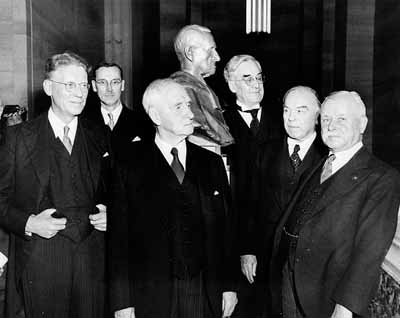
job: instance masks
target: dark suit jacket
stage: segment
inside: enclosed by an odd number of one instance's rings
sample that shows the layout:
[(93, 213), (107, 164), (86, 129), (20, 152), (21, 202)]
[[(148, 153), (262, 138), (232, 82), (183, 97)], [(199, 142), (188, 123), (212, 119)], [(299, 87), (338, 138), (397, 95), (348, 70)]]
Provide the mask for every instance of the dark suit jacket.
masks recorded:
[[(247, 225), (243, 237), (244, 246), (242, 251), (242, 255), (250, 254), (256, 255), (259, 263), (259, 271), (268, 265), (274, 237), (275, 229), (287, 206), (290, 201), (291, 196), (287, 189), (288, 184), (282, 184), (287, 181), (282, 174), (281, 164), (287, 160), (290, 164), (288, 151), (287, 136), (282, 140), (275, 140), (268, 144), (258, 152), (254, 165), (255, 171), (251, 188), (252, 196), (252, 211), (254, 214)], [(328, 151), (318, 134), (302, 161), (290, 186), (294, 193), (297, 188), (299, 181), (310, 173), (319, 163)]]
[[(16, 287), (20, 279), (22, 271), (34, 248), (37, 236), (28, 237), (25, 233), (25, 227), (28, 217), (32, 214), (40, 212), (49, 206), (43, 206), (50, 174), (48, 129), (51, 128), (47, 112), (36, 119), (16, 126), (11, 127), (7, 130), (4, 142), (0, 148), (0, 208), (1, 214), (0, 225), (11, 233), (10, 259), (8, 264), (7, 291), (10, 296), (7, 306), (13, 306)], [(106, 186), (108, 182), (108, 169), (110, 165), (110, 156), (102, 156), (111, 151), (107, 142), (108, 138), (103, 134), (101, 129), (89, 121), (79, 118), (78, 125), (82, 132), (90, 169), (89, 173), (95, 192), (94, 204), (102, 203), (107, 205)]]
[[(109, 248), (111, 308), (114, 311), (133, 306), (138, 317), (169, 317), (172, 282), (168, 248), (168, 236), (169, 232), (164, 194), (166, 185), (163, 181), (167, 173), (174, 173), (154, 142), (139, 142), (133, 144), (133, 155), (129, 162), (129, 166), (120, 168), (115, 188), (116, 198), (109, 218), (110, 250)], [(233, 264), (231, 257), (232, 220), (229, 199), (230, 195), (225, 171), (221, 158), (213, 153), (187, 142), (187, 154), (186, 169), (194, 176), (199, 195), (206, 240), (205, 244), (206, 264), (203, 272), (206, 283), (206, 289), (213, 309), (217, 317), (221, 316), (221, 299), (223, 291), (234, 291), (234, 275), (231, 269)]]
[[(398, 172), (386, 164), (372, 156), (366, 149), (362, 147), (349, 162), (332, 176), (332, 180), (321, 199), (317, 203), (310, 216), (300, 230), (295, 256), (294, 280), (299, 301), (307, 317), (330, 317), (336, 303), (343, 305), (356, 314), (364, 315), (370, 302), (376, 291), (379, 278), (379, 269), (394, 236), (400, 199)], [(272, 291), (279, 299), (282, 261), (276, 257), (281, 238), (283, 226), (299, 200), (308, 200), (302, 194), (312, 176), (310, 176), (300, 187), (279, 223), (275, 237), (271, 269)], [(314, 172), (319, 178), (323, 161)]]
[(271, 141), (279, 138), (280, 132), (280, 128), (277, 121), (265, 107), (263, 107), (258, 134), (254, 136), (238, 111), (235, 107), (229, 107), (224, 113), (224, 118), (235, 141), (234, 144), (224, 148), (224, 152), (228, 155), (228, 162), (230, 166), (230, 182), (232, 190), (234, 205), (239, 218), (239, 224), (243, 224), (246, 219), (249, 212), (249, 199), (251, 182), (254, 176), (254, 165), (256, 161), (256, 156), (259, 151), (267, 146)]
[[(129, 156), (125, 153), (130, 149), (130, 145), (136, 138), (137, 140), (144, 139), (153, 139), (155, 131), (152, 123), (149, 117), (144, 112), (142, 109), (138, 109), (132, 110), (123, 105), (121, 113), (111, 133), (111, 143), (113, 150), (115, 156), (119, 158), (122, 156)], [(106, 126), (101, 112), (101, 108), (99, 104), (96, 105), (92, 104), (86, 106), (83, 113), (83, 116), (108, 129), (108, 126)]]

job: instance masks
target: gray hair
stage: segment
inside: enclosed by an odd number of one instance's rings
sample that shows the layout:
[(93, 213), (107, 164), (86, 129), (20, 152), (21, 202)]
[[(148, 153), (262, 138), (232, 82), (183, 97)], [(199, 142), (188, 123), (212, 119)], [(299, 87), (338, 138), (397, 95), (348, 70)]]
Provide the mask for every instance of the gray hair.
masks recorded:
[(243, 63), (248, 61), (252, 61), (259, 66), (260, 69), (262, 69), (260, 64), (253, 56), (244, 54), (242, 55), (236, 55), (232, 57), (226, 65), (224, 69), (224, 77), (227, 83), (231, 78), (232, 74), (234, 74), (239, 66)]
[(366, 117), (366, 107), (360, 96), (357, 92), (353, 91), (335, 91), (337, 92), (333, 92), (327, 96), (324, 100), (322, 104), (324, 104), (329, 100), (340, 98), (346, 99), (356, 110), (361, 117)]
[(188, 25), (182, 28), (178, 33), (175, 38), (174, 43), (174, 48), (178, 58), (181, 63), (185, 60), (185, 56), (184, 52), (185, 48), (198, 45), (198, 39), (197, 35), (210, 34), (211, 36), (211, 30), (206, 27), (194, 24), (192, 25)]
[(149, 110), (162, 100), (162, 98), (172, 86), (182, 86), (170, 78), (165, 78), (163, 79), (157, 79), (150, 83), (147, 87), (143, 95), (142, 102), (144, 108), (147, 114), (149, 114)]
[(56, 54), (47, 59), (45, 67), (45, 74), (47, 79), (50, 78), (50, 74), (54, 71), (60, 67), (65, 66), (72, 65), (81, 66), (88, 74), (90, 71), (90, 67), (86, 60), (80, 56), (72, 52), (65, 52), (60, 54)]
[(310, 87), (306, 86), (302, 86), (301, 85), (290, 88), (286, 93), (285, 92), (283, 99), (283, 103), (285, 104), (286, 99), (290, 94), (294, 92), (298, 92), (310, 94), (314, 100), (316, 104), (318, 109), (319, 109), (321, 104), (320, 103), (318, 96), (318, 95), (315, 90)]

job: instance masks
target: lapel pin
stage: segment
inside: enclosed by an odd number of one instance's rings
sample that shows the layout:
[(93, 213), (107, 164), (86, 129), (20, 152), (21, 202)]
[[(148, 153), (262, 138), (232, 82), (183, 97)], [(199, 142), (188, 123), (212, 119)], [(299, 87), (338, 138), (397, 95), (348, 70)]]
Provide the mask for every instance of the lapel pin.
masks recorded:
[(141, 138), (137, 136), (133, 139), (132, 140), (131, 142), (134, 142), (142, 140), (141, 139)]
[(110, 156), (109, 155), (109, 153), (107, 152), (103, 154), (103, 158)]
[(216, 190), (215, 190), (213, 195), (215, 196), (220, 194), (219, 193), (217, 190)]

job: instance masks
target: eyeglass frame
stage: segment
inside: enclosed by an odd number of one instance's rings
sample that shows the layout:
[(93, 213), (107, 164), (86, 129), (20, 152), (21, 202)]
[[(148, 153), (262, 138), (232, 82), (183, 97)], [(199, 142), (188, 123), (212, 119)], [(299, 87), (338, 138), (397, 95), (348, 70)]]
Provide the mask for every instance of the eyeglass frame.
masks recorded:
[[(94, 80), (97, 85), (105, 87), (109, 86), (112, 87), (117, 87), (121, 85), (123, 81), (122, 79), (113, 79), (110, 81), (105, 80), (107, 79), (101, 79), (97, 80)], [(103, 83), (101, 82), (99, 81), (103, 81)]]
[[(264, 74), (260, 74), (254, 77), (249, 75), (241, 79), (229, 79), (232, 81), (241, 81), (245, 82), (246, 85), (250, 86), (254, 85), (255, 82), (260, 83), (264, 83), (266, 79), (265, 75)], [(260, 78), (257, 78), (258, 77)]]
[[(88, 91), (90, 88), (90, 83), (88, 82), (83, 82), (79, 83), (73, 82), (60, 82), (50, 79), (48, 79), (49, 81), (60, 84), (63, 84), (67, 92), (72, 92), (79, 86), (80, 89), (83, 90)], [(85, 84), (86, 86), (86, 87), (84, 86)]]

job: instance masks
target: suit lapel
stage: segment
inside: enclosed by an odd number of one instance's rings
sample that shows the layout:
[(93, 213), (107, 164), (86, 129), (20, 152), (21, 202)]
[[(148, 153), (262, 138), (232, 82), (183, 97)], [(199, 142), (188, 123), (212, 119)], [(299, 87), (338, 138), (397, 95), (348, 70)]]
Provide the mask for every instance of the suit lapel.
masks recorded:
[(49, 141), (50, 136), (54, 135), (47, 118), (47, 113), (43, 114), (34, 125), (26, 125), (21, 128), (21, 132), (23, 137), (24, 143), (27, 150), (28, 158), (30, 158), (35, 173), (38, 178), (41, 192), (38, 197), (41, 198), (44, 190), (45, 190), (48, 184), (50, 172), (49, 155)]
[(339, 199), (346, 194), (350, 192), (359, 184), (369, 175), (369, 171), (367, 168), (368, 161), (370, 156), (366, 149), (362, 148), (356, 153), (350, 161), (332, 176), (331, 184), (327, 188), (324, 194), (322, 199), (318, 201), (313, 214), (313, 216), (335, 201)]

